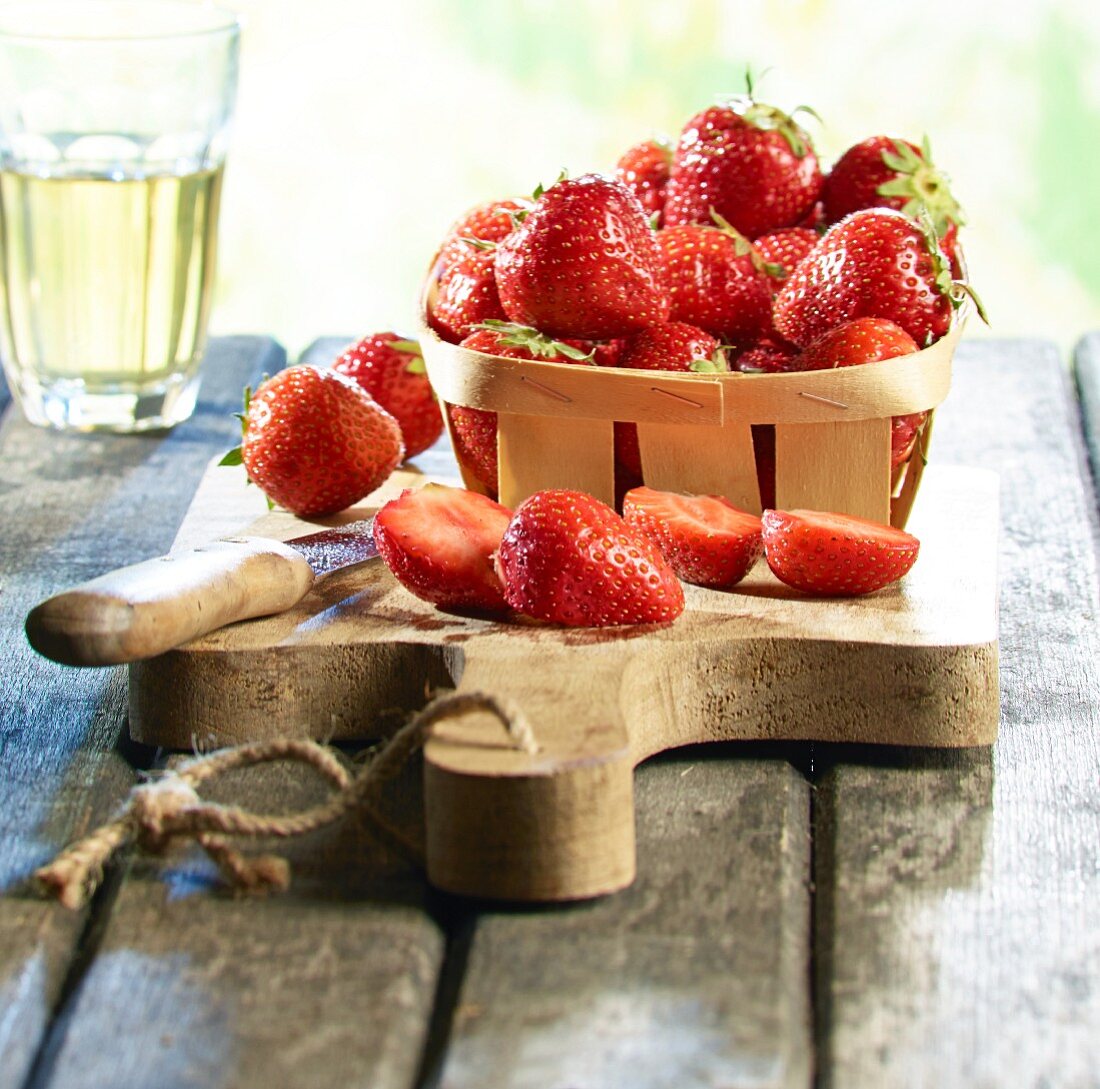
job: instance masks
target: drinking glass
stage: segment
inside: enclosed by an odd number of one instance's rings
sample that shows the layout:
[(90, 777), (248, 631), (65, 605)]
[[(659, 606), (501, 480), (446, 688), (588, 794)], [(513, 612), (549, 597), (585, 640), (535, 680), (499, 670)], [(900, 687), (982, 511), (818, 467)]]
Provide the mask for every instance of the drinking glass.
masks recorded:
[(2, 267), (0, 353), (11, 390), (31, 423), (58, 428), (129, 431), (168, 427), (189, 417), (196, 402), (214, 275), (219, 202), (238, 73), (239, 24), (234, 14), (214, 6), (174, 0), (29, 0), (0, 4), (0, 240)]

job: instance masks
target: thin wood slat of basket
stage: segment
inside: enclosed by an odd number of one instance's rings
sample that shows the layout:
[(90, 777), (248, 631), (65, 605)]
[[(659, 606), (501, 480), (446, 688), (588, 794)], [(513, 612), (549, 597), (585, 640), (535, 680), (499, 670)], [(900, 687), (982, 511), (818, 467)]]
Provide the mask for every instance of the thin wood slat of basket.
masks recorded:
[(891, 519), (891, 497), (887, 483), (890, 479), (890, 447), (891, 421), (889, 417), (856, 420), (838, 420), (834, 422), (780, 424), (775, 426), (776, 506), (783, 510), (806, 508), (839, 512), (888, 524)]
[(511, 509), (535, 492), (561, 486), (561, 480), (568, 480), (571, 488), (587, 493), (612, 506), (615, 499), (613, 427), (611, 421), (581, 418), (537, 416), (498, 413), (498, 486), (500, 502)]

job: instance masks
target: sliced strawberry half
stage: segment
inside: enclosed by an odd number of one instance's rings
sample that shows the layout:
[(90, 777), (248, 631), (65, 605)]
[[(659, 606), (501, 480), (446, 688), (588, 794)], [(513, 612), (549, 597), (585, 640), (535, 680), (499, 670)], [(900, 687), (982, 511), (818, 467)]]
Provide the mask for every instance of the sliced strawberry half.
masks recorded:
[(493, 557), (511, 517), (511, 511), (486, 497), (462, 489), (432, 484), (417, 490), (406, 490), (400, 497), (385, 504), (375, 516), (373, 534), (379, 553), (398, 581), (415, 596), (444, 608), (471, 609), (499, 612), (507, 610), (502, 588), (493, 566)]
[(627, 492), (623, 505), (623, 516), (628, 525), (634, 526), (655, 544), (678, 577), (684, 581), (707, 587), (722, 589), (730, 587), (741, 581), (759, 558), (763, 550), (761, 518), (737, 508), (722, 496), (691, 496), (640, 487)]
[(852, 596), (874, 592), (903, 577), (916, 561), (920, 544), (917, 538), (889, 525), (842, 514), (803, 510), (784, 511), (765, 510), (762, 517), (764, 550), (769, 567), (782, 582), (810, 594), (830, 596)]

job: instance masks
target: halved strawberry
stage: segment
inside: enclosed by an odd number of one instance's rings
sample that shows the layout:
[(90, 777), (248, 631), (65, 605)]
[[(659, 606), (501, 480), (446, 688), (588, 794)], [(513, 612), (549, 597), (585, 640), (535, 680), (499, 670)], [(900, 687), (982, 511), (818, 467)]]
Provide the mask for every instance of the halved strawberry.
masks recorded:
[(564, 625), (588, 627), (628, 624), (671, 622), (683, 612), (684, 592), (674, 573), (653, 544), (605, 504), (585, 493), (566, 490), (549, 490), (533, 494), (517, 508), (501, 542), (495, 565), (509, 604), (532, 617)]
[(381, 556), (398, 581), (415, 596), (442, 607), (504, 612), (507, 608), (499, 579), (494, 570), (492, 558), (510, 521), (511, 511), (497, 503), (473, 492), (431, 483), (418, 490), (405, 490), (400, 497), (385, 504), (374, 518), (373, 536)]
[(717, 589), (729, 588), (745, 577), (763, 551), (760, 518), (737, 508), (722, 496), (690, 496), (641, 487), (628, 491), (623, 504), (623, 516), (628, 525), (636, 527), (657, 546), (678, 577), (687, 582)]
[(827, 596), (852, 596), (874, 592), (904, 576), (916, 561), (920, 544), (917, 538), (889, 525), (837, 513), (802, 510), (785, 511), (765, 510), (762, 517), (764, 551), (769, 566), (779, 580), (806, 593)]

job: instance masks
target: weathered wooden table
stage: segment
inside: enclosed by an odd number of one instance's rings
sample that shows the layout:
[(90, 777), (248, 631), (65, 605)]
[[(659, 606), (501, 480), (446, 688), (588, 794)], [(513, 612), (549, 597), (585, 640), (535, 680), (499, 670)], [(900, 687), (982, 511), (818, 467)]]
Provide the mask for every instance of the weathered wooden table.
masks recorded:
[[(26, 879), (58, 846), (109, 814), (139, 773), (167, 758), (128, 742), (124, 672), (65, 670), (33, 655), (20, 630), (26, 609), (56, 588), (167, 549), (208, 460), (232, 443), (241, 386), (283, 365), (282, 350), (258, 337), (215, 341), (197, 417), (171, 434), (133, 438), (45, 434), (23, 424), (0, 385), (0, 607), (4, 627), (0, 799), (0, 1087), (507, 1087), (547, 1089), (738, 1087), (1100, 1087), (1100, 634), (1097, 627), (1097, 507), (1085, 444), (1100, 458), (1100, 335), (1079, 346), (1074, 380), (1051, 344), (992, 341), (963, 344), (952, 394), (937, 420), (935, 459), (992, 468), (1003, 474), (1001, 738), (993, 750), (951, 752), (737, 744), (676, 752), (638, 771), (639, 879), (629, 891), (598, 902), (539, 910), (466, 903), (430, 892), (418, 872), (364, 829), (343, 826), (292, 847), (296, 881), (290, 894), (256, 902), (225, 896), (201, 855), (183, 852), (162, 863), (122, 859), (82, 914), (36, 899)], [(304, 775), (270, 766), (240, 777), (224, 789), (251, 805), (311, 798)]]

